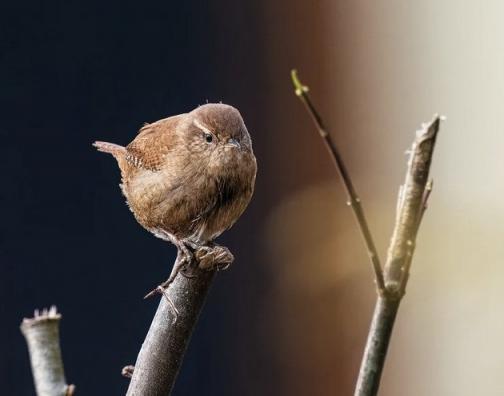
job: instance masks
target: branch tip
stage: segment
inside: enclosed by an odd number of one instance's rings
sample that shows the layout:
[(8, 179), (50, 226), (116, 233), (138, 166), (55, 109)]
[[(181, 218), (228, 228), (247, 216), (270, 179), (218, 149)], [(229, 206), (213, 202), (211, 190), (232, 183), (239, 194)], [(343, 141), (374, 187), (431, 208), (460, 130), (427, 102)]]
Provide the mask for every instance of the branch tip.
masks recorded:
[(439, 130), (441, 121), (445, 121), (447, 117), (435, 114), (432, 120), (428, 123), (421, 123), (421, 129), (417, 130), (416, 134), (417, 138), (421, 139), (421, 141), (431, 138), (437, 134)]
[(293, 84), (295, 88), (295, 93), (297, 96), (301, 96), (302, 94), (307, 92), (309, 91), (309, 87), (302, 84), (298, 76), (297, 71), (296, 69), (292, 69), (291, 72), (291, 79)]

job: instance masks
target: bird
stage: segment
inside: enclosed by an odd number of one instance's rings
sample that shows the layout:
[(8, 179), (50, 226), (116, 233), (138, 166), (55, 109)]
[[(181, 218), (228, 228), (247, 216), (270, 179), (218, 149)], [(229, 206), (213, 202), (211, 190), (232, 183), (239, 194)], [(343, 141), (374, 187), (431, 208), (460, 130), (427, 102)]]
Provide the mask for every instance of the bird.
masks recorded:
[(179, 252), (169, 278), (145, 297), (165, 291), (180, 271), (193, 261), (196, 249), (199, 254), (199, 268), (214, 269), (215, 263), (229, 265), (233, 260), (233, 256), (227, 248), (216, 244), (214, 240), (233, 225), (246, 209), (253, 195), (257, 170), (257, 162), (253, 151), (251, 138), (240, 113), (235, 107), (220, 103), (207, 103), (188, 112), (145, 124), (131, 143), (126, 146), (100, 141), (92, 143), (99, 151), (111, 154), (117, 161), (121, 174), (120, 187), (128, 205), (138, 223), (157, 237), (174, 244)]

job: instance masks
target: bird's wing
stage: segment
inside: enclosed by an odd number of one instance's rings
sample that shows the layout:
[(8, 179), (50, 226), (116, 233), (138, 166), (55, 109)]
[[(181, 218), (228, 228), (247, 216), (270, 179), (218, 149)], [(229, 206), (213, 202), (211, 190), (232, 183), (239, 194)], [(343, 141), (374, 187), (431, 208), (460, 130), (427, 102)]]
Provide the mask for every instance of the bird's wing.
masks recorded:
[(126, 160), (135, 167), (156, 171), (160, 170), (163, 163), (163, 158), (176, 144), (174, 131), (178, 123), (182, 118), (182, 114), (157, 121), (151, 124), (147, 124), (142, 127), (136, 137), (126, 148)]

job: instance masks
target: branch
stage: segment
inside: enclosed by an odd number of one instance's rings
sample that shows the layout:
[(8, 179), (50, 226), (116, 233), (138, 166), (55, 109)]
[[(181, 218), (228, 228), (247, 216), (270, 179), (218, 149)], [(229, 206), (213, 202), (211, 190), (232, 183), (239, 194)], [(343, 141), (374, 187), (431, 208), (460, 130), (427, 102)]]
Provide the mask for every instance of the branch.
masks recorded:
[(294, 69), (291, 74), (297, 97), (301, 99), (312, 118), (331, 156), (344, 184), (349, 200), (348, 204), (352, 207), (367, 248), (374, 270), (378, 292), (378, 298), (375, 308), (356, 387), (355, 396), (373, 396), (377, 394), (383, 368), (393, 327), (401, 299), (404, 295), (407, 283), (418, 231), (432, 187), (432, 182), (428, 182), (429, 171), (436, 139), (441, 119), (437, 116), (428, 124), (422, 125), (422, 129), (418, 131), (410, 153), (405, 183), (399, 191), (396, 220), (384, 270), (383, 271), (360, 202), (341, 157), (319, 114), (313, 105), (308, 95), (308, 88), (301, 83)]
[(440, 117), (436, 116), (431, 122), (418, 132), (412, 147), (405, 182), (400, 191), (396, 221), (389, 249), (385, 269), (386, 289), (384, 293), (378, 297), (358, 378), (355, 392), (355, 396), (373, 396), (377, 394), (393, 327), (400, 302), (405, 292), (410, 267), (415, 246), (417, 231), (426, 208), (426, 204), (432, 188), (432, 183), (427, 181), (435, 143), (440, 123)]
[(352, 208), (368, 252), (374, 272), (377, 289), (379, 294), (383, 292), (385, 288), (383, 273), (379, 258), (361, 203), (342, 158), (331, 136), (328, 132), (319, 114), (312, 103), (308, 94), (309, 88), (301, 83), (297, 75), (296, 70), (291, 70), (291, 77), (294, 85), (296, 94), (300, 99), (311, 116), (316, 127), (320, 134), (340, 176), (346, 191), (348, 199), (347, 204)]
[(28, 347), (37, 396), (70, 396), (74, 394), (75, 386), (66, 384), (60, 346), (59, 335), (59, 324), (61, 317), (57, 312), (56, 306), (52, 306), (49, 310), (44, 309), (41, 314), (36, 310), (33, 318), (24, 318), (21, 324), (20, 329), (26, 340)]
[[(196, 323), (215, 274), (215, 270), (203, 270), (198, 268), (197, 258), (190, 264), (191, 274), (185, 274), (179, 273), (162, 298), (136, 361), (135, 367), (130, 366), (122, 370), (124, 376), (133, 372), (131, 380), (126, 396), (138, 396), (142, 395), (157, 396), (169, 395), (173, 387), (194, 327)], [(178, 309), (175, 315), (171, 302)], [(215, 261), (213, 267), (218, 266), (219, 262)], [(194, 256), (198, 257), (198, 250)], [(229, 265), (229, 260), (224, 263)]]

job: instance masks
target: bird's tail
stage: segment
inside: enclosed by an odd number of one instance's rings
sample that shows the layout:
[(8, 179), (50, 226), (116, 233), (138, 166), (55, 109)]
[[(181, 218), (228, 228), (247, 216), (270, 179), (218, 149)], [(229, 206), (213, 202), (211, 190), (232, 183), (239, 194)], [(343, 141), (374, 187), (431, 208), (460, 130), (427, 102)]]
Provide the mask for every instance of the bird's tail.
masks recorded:
[(126, 151), (125, 147), (112, 143), (100, 141), (93, 142), (93, 146), (97, 148), (98, 151), (112, 154), (115, 158), (119, 155), (124, 154)]

